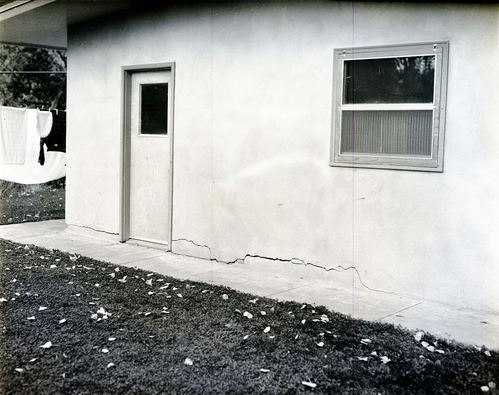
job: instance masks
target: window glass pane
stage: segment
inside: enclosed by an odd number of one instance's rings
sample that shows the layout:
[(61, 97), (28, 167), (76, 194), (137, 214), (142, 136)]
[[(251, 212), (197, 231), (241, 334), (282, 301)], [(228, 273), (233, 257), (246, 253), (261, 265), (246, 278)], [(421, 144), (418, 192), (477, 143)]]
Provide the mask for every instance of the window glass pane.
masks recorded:
[(168, 83), (162, 83), (160, 84), (145, 84), (141, 85), (141, 134), (167, 134), (167, 130), (168, 88)]
[(435, 63), (435, 55), (429, 56), (405, 57), (359, 60), (348, 60), (344, 62), (344, 83), (343, 104), (404, 103), (433, 103), (433, 98)]
[(417, 110), (415, 111), (343, 111), (341, 126), (341, 153), (388, 154), (420, 156), (431, 156), (432, 130), (432, 110)]

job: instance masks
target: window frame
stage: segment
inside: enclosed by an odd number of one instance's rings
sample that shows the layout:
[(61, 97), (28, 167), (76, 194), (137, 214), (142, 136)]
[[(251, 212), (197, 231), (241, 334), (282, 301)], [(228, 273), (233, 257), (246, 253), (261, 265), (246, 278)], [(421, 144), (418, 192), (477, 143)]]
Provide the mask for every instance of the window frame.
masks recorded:
[[(339, 48), (334, 50), (333, 81), (332, 135), (331, 143), (330, 166), (337, 167), (371, 168), (439, 172), (443, 172), (444, 141), (445, 117), (448, 65), (448, 51), (449, 43), (445, 41), (436, 41), (438, 42), (384, 46), (351, 48)], [(435, 67), (433, 103), (400, 103), (378, 104), (343, 104), (344, 80), (344, 61), (411, 56), (424, 56), (435, 55)], [(357, 111), (370, 111), (432, 110), (432, 132), (431, 153), (430, 157), (391, 154), (341, 153), (341, 136), (342, 115), (343, 111)]]

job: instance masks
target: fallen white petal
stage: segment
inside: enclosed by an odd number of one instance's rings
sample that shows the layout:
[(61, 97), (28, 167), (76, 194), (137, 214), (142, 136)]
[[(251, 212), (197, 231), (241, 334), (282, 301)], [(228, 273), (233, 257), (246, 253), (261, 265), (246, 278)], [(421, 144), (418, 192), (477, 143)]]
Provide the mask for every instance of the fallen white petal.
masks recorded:
[(109, 336), (108, 341), (114, 341), (117, 339), (114, 337), (110, 337)]
[(145, 311), (144, 316), (147, 316), (151, 314), (151, 312), (146, 312)]
[(311, 388), (315, 388), (317, 385), (317, 384), (307, 381), (302, 381), (302, 384)]
[(488, 386), (482, 386), (481, 389), (483, 392), (489, 392), (490, 390)]
[(389, 357), (383, 356), (380, 358), (383, 363), (385, 364), (391, 361), (391, 359), (387, 358)]
[(358, 360), (363, 361), (368, 361), (368, 357), (357, 357)]
[(61, 319), (59, 322), (59, 324), (62, 324), (66, 322), (68, 320), (64, 319)]
[(35, 320), (35, 316), (31, 316), (31, 317), (26, 318), (29, 320)]
[(102, 351), (102, 353), (107, 353), (110, 351), (106, 348), (104, 348), (100, 351)]
[(324, 342), (320, 341), (322, 342), (317, 343), (318, 348), (319, 347), (323, 347), (324, 346)]
[(193, 365), (193, 361), (189, 358), (186, 358), (184, 362), (185, 365), (191, 366)]
[(256, 299), (249, 300), (249, 303), (255, 304), (258, 300), (258, 298), (254, 298)]
[(422, 341), (421, 344), (424, 348), (427, 348), (429, 345), (430, 344), (425, 341)]
[(46, 349), (50, 348), (52, 345), (53, 344), (49, 341), (47, 342), (41, 346), (39, 347)]
[(434, 352), (435, 351), (435, 347), (430, 345), (426, 348), (426, 349), (431, 352)]
[(184, 297), (182, 295), (182, 294), (181, 295), (180, 293), (176, 295), (180, 298)]
[(373, 351), (373, 353), (372, 351), (370, 355), (377, 356), (378, 355), (376, 351)]
[(48, 307), (40, 306), (38, 310), (39, 311), (43, 311), (47, 309), (48, 309)]
[(148, 279), (150, 280), (145, 281), (146, 285), (152, 286), (152, 279)]
[(495, 382), (491, 381), (488, 383), (489, 388), (494, 389), (495, 389), (497, 385), (496, 384)]
[(446, 353), (444, 351), (439, 349), (435, 349), (435, 352), (442, 354)]
[(16, 371), (20, 373), (23, 373), (24, 371), (24, 369), (22, 368), (15, 368), (15, 372)]
[(266, 373), (271, 372), (269, 371), (271, 370), (262, 368), (261, 367), (260, 372)]
[(223, 300), (228, 300), (229, 298), (227, 294), (223, 294), (222, 297)]
[(259, 312), (261, 313), (261, 315), (265, 316), (266, 314), (266, 312), (264, 311)]
[(491, 354), (489, 350), (486, 350), (484, 353), (486, 356), (491, 357)]
[(264, 330), (263, 332), (266, 333), (270, 332), (270, 328), (271, 329), (268, 325)]
[(247, 340), (249, 337), (249, 335), (245, 335), (243, 338), (243, 340)]
[(306, 320), (304, 319), (300, 322), (303, 324), (305, 324)]
[(91, 317), (91, 319), (97, 320), (98, 318), (97, 314), (92, 314)]
[(366, 339), (362, 339), (361, 342), (363, 344), (368, 344), (373, 342), (369, 339), (367, 337)]
[(8, 300), (2, 297), (1, 299), (0, 297), (0, 303), (7, 302)]
[(417, 332), (414, 336), (414, 337), (417, 342), (421, 341), (422, 338), (424, 334), (424, 332), (421, 331)]
[(35, 362), (38, 358), (33, 358), (29, 360), (29, 363)]
[(110, 362), (109, 364), (108, 362), (107, 368), (113, 367), (116, 365), (114, 363)]
[(253, 318), (253, 315), (250, 313), (246, 311), (243, 313), (243, 316), (247, 317), (249, 319)]

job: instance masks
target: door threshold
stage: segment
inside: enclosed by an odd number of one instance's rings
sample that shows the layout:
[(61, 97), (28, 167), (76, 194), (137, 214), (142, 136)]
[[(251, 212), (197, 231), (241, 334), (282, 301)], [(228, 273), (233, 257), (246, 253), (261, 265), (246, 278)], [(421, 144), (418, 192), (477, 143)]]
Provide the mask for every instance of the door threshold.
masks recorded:
[(125, 242), (128, 244), (134, 245), (161, 250), (162, 250), (166, 252), (172, 251), (169, 245), (165, 243), (159, 241), (147, 240), (130, 238)]

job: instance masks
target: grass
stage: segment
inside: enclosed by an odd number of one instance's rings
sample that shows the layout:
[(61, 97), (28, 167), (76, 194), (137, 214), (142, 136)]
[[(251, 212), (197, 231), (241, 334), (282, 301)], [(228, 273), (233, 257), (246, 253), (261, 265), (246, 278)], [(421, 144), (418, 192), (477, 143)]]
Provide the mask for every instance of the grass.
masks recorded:
[[(283, 393), (386, 394), (499, 394), (494, 384), (499, 382), (499, 353), (482, 348), (471, 347), (438, 339), (425, 332), (417, 342), (414, 333), (391, 325), (355, 320), (321, 307), (273, 300), (237, 292), (227, 288), (171, 278), (131, 268), (120, 267), (86, 258), (0, 240), (0, 394), (146, 394), (171, 393)], [(64, 218), (64, 200), (65, 184), (64, 179), (43, 185), (22, 185), (0, 182), (0, 224), (6, 224)]]
[[(238, 292), (223, 287), (176, 279), (132, 268), (120, 267), (86, 258), (0, 240), (0, 301), (0, 318), (2, 329), (0, 337), (0, 394), (62, 394), (257, 393), (407, 394), (483, 394), (485, 387), (491, 395), (499, 393), (494, 387), (499, 378), (499, 353), (440, 340), (425, 332), (418, 342), (413, 333), (391, 325), (352, 319), (319, 306), (278, 301)], [(422, 340), (436, 348), (433, 352), (422, 346)], [(49, 341), (52, 347), (42, 348)]]
[(53, 219), (63, 219), (65, 214), (65, 178), (44, 184), (32, 185), (23, 185), (0, 180), (0, 225), (48, 220)]

